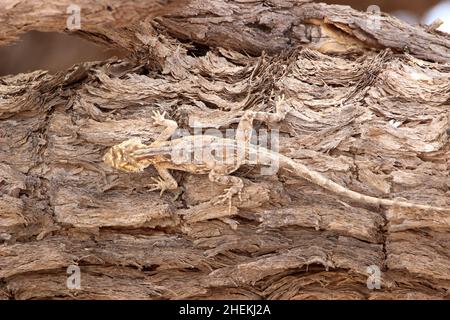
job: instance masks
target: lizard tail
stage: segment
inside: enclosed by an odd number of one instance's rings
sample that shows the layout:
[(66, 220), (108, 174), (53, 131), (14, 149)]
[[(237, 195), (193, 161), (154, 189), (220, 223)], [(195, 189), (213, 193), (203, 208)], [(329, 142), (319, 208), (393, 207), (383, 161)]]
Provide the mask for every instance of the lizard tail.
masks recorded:
[(283, 166), (291, 170), (295, 174), (317, 185), (338, 195), (346, 196), (347, 197), (358, 202), (375, 205), (390, 206), (395, 206), (407, 208), (413, 208), (425, 210), (450, 211), (450, 208), (438, 207), (413, 203), (413, 202), (400, 201), (369, 196), (353, 191), (338, 184), (321, 174), (310, 169), (304, 165), (284, 156), (280, 161), (284, 162)]

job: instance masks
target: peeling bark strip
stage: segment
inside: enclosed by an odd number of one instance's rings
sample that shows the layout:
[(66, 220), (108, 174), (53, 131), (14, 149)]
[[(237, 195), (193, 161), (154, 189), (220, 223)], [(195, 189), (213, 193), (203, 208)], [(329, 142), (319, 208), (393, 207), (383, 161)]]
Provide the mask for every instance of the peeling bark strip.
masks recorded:
[(420, 27), (414, 27), (391, 16), (381, 15), (377, 21), (370, 14), (354, 10), (347, 6), (329, 5), (303, 0), (239, 2), (229, 1), (213, 1), (193, 0), (185, 7), (170, 12), (158, 21), (174, 35), (210, 45), (226, 47), (259, 55), (262, 50), (275, 53), (298, 44), (327, 53), (344, 53), (367, 50), (371, 48), (390, 48), (400, 52), (410, 52), (420, 58), (440, 62), (450, 62), (450, 35), (441, 32), (431, 33)]
[(182, 6), (187, 0), (168, 0), (164, 1), (154, 0), (79, 0), (75, 1), (69, 0), (3, 0), (0, 4), (0, 23), (2, 27), (0, 34), (0, 46), (17, 40), (19, 35), (28, 31), (34, 30), (52, 32), (62, 32), (67, 31), (67, 21), (69, 17), (73, 12), (74, 5), (79, 6), (81, 17), (81, 29), (91, 32), (105, 30), (109, 28), (120, 28), (136, 22), (148, 17), (152, 17), (163, 14), (171, 10), (175, 7)]
[[(347, 6), (333, 5), (312, 2), (308, 0), (230, 1), (180, 0), (174, 1), (140, 0), (136, 1), (110, 0), (93, 1), (89, 0), (81, 0), (76, 3), (81, 10), (82, 20), (81, 30), (73, 32), (88, 38), (94, 37), (99, 42), (133, 52), (142, 48), (133, 41), (118, 36), (117, 32), (125, 33), (128, 27), (139, 25), (148, 18), (161, 17), (157, 19), (163, 30), (174, 36), (202, 44), (226, 48), (257, 55), (263, 51), (277, 53), (297, 45), (318, 50), (324, 53), (350, 53), (376, 49), (390, 48), (398, 52), (408, 52), (422, 59), (438, 62), (450, 62), (450, 38), (448, 34), (423, 27), (413, 26), (385, 14), (375, 17), (369, 13), (356, 11)], [(67, 9), (72, 2), (68, 0), (60, 1), (26, 0), (7, 0), (0, 3), (0, 22), (3, 27), (0, 33), (0, 44), (6, 44), (16, 40), (21, 33), (32, 30), (62, 32), (67, 30), (66, 22), (68, 17)]]
[[(224, 188), (211, 182), (204, 176), (175, 172), (180, 189), (162, 196), (147, 190), (157, 173), (151, 169), (133, 175), (113, 170), (101, 161), (107, 148), (133, 137), (141, 137), (144, 143), (150, 143), (161, 133), (150, 119), (154, 110), (164, 111), (187, 131), (194, 120), (214, 129), (234, 128), (244, 110), (273, 111), (273, 100), (283, 93), (294, 109), (280, 125), (280, 152), (350, 189), (373, 196), (450, 208), (449, 172), (450, 70), (448, 63), (449, 36), (407, 26), (385, 15), (381, 21), (386, 31), (370, 32), (363, 27), (364, 14), (342, 7), (298, 1), (235, 2), (222, 1), (191, 1), (181, 10), (176, 7), (156, 21), (143, 21), (152, 9), (150, 1), (108, 1), (116, 16), (102, 21), (106, 3), (83, 1), (87, 21), (78, 34), (107, 45), (118, 45), (131, 51), (129, 59), (78, 64), (54, 75), (43, 71), (0, 77), (0, 299), (62, 298), (97, 299), (243, 299), (450, 299), (450, 222), (448, 213), (400, 208), (379, 208), (350, 202), (281, 170), (277, 176), (260, 176), (260, 168), (248, 166), (235, 173), (244, 180), (242, 200), (234, 199), (231, 213), (227, 206), (211, 206), (208, 200), (223, 193)], [(7, 43), (23, 29), (61, 30), (53, 2), (2, 1), (7, 10), (0, 10), (1, 33), (0, 43)], [(82, 279), (80, 290), (66, 288), (68, 265), (79, 265)], [(368, 266), (381, 268), (381, 289), (368, 289)], [(39, 19), (27, 19), (31, 11), (44, 13)], [(400, 53), (405, 42), (411, 53)]]

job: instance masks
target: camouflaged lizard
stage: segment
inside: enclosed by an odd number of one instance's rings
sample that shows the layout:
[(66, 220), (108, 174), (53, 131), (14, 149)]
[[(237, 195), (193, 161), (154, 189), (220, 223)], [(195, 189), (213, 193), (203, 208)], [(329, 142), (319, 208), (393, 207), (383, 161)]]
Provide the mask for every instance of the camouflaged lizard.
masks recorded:
[(189, 136), (169, 140), (172, 135), (178, 127), (176, 122), (165, 118), (165, 113), (154, 112), (153, 121), (158, 125), (166, 127), (156, 140), (150, 145), (142, 144), (140, 138), (134, 138), (123, 142), (110, 148), (103, 158), (104, 162), (114, 168), (129, 172), (139, 172), (152, 164), (159, 173), (160, 178), (153, 178), (154, 182), (150, 191), (161, 190), (161, 194), (166, 190), (175, 189), (179, 186), (168, 170), (180, 170), (195, 174), (208, 174), (210, 181), (229, 187), (224, 192), (213, 204), (222, 203), (228, 200), (231, 209), (231, 198), (236, 195), (240, 198), (244, 184), (241, 178), (230, 175), (242, 165), (256, 163), (262, 165), (271, 165), (275, 163), (280, 167), (286, 169), (294, 175), (305, 179), (317, 185), (338, 195), (346, 197), (360, 203), (373, 205), (394, 206), (427, 210), (450, 210), (449, 208), (438, 207), (369, 196), (353, 191), (338, 184), (323, 175), (292, 159), (276, 152), (250, 143), (254, 119), (270, 123), (283, 121), (288, 112), (288, 108), (282, 97), (276, 103), (276, 113), (246, 111), (240, 120), (235, 139), (223, 138), (211, 135)]

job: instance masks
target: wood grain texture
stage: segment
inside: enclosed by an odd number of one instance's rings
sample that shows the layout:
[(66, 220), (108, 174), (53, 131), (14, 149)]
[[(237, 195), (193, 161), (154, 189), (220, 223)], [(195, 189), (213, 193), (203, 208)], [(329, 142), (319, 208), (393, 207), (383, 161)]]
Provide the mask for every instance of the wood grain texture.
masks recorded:
[[(0, 33), (0, 44), (8, 43), (16, 40), (20, 34), (31, 30), (60, 32), (69, 31), (67, 28), (67, 19), (71, 13), (67, 12), (69, 6), (75, 4), (72, 0), (5, 0), (0, 3), (0, 22), (2, 26)], [(109, 28), (119, 28), (148, 17), (152, 17), (166, 13), (176, 7), (182, 6), (185, 0), (169, 0), (165, 1), (155, 0), (134, 0), (130, 1), (114, 0), (101, 0), (97, 1), (87, 0), (75, 1), (81, 12), (81, 26), (83, 30), (88, 30), (92, 32)]]
[[(174, 173), (181, 189), (161, 196), (147, 190), (157, 172), (151, 169), (135, 174), (116, 172), (100, 160), (108, 147), (135, 136), (148, 143), (160, 133), (150, 120), (153, 110), (164, 111), (191, 133), (193, 121), (218, 130), (233, 128), (242, 112), (247, 109), (273, 111), (273, 99), (283, 93), (294, 108), (280, 127), (280, 152), (324, 174), (343, 186), (368, 195), (450, 207), (450, 136), (448, 36), (402, 27), (362, 36), (359, 22), (363, 15), (343, 7), (296, 1), (236, 2), (204, 0), (202, 11), (197, 11), (199, 2), (190, 2), (182, 14), (171, 12), (156, 21), (139, 22), (136, 14), (108, 29), (98, 23), (94, 31), (81, 30), (79, 34), (105, 44), (117, 44), (130, 51), (129, 58), (79, 64), (56, 74), (40, 71), (0, 77), (0, 299), (81, 299), (382, 299), (450, 299), (450, 222), (447, 214), (408, 209), (363, 206), (341, 199), (283, 170), (274, 176), (260, 175), (260, 168), (248, 166), (234, 173), (244, 179), (243, 201), (235, 200), (231, 213), (226, 206), (210, 206), (209, 199), (222, 193), (224, 188), (210, 182), (206, 176)], [(303, 17), (308, 28), (344, 29), (340, 53), (303, 43), (280, 23), (291, 23), (295, 17)], [(378, 265), (382, 271), (382, 290), (367, 289), (367, 266)], [(68, 290), (66, 268), (73, 263), (81, 267), (81, 290)], [(239, 26), (232, 22), (262, 18), (266, 15), (276, 17), (270, 30), (253, 25)], [(38, 1), (9, 1), (8, 15), (12, 20), (26, 3), (36, 5)], [(409, 54), (399, 50), (402, 44), (389, 41), (395, 35), (408, 42)], [(353, 16), (350, 30), (344, 27), (343, 13)], [(4, 27), (3, 43), (18, 33)], [(150, 7), (147, 1), (136, 2), (136, 6)], [(396, 21), (385, 16), (386, 27)]]

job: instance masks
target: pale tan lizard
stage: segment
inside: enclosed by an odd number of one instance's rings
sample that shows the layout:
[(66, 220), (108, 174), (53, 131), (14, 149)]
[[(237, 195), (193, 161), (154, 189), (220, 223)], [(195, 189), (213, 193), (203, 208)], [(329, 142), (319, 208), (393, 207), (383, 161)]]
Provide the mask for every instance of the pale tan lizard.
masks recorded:
[(153, 120), (156, 124), (166, 127), (160, 135), (150, 146), (142, 144), (140, 138), (134, 138), (123, 142), (110, 148), (103, 158), (105, 163), (117, 169), (129, 172), (138, 172), (151, 165), (155, 167), (159, 174), (159, 178), (153, 178), (155, 182), (151, 191), (161, 189), (161, 194), (166, 190), (175, 189), (178, 185), (168, 170), (180, 170), (196, 174), (208, 174), (210, 181), (223, 185), (229, 186), (225, 193), (215, 203), (223, 202), (228, 200), (231, 208), (231, 200), (234, 195), (240, 196), (244, 185), (242, 179), (231, 174), (244, 164), (254, 164), (255, 158), (258, 165), (271, 165), (276, 164), (280, 167), (286, 169), (294, 175), (305, 179), (317, 185), (338, 195), (346, 197), (360, 203), (376, 205), (395, 206), (428, 210), (450, 211), (450, 208), (437, 207), (405, 201), (400, 201), (369, 196), (353, 191), (338, 184), (323, 175), (292, 159), (283, 155), (250, 143), (254, 120), (269, 122), (278, 122), (284, 119), (288, 111), (288, 107), (282, 98), (276, 102), (276, 113), (246, 111), (242, 117), (238, 126), (235, 140), (210, 135), (186, 136), (172, 140), (168, 140), (177, 128), (177, 122), (165, 118), (165, 113), (154, 112)]

